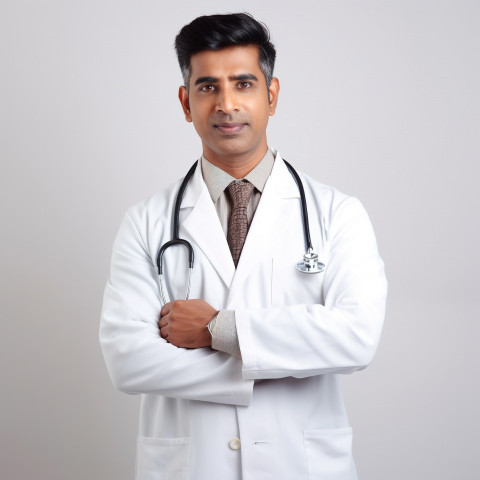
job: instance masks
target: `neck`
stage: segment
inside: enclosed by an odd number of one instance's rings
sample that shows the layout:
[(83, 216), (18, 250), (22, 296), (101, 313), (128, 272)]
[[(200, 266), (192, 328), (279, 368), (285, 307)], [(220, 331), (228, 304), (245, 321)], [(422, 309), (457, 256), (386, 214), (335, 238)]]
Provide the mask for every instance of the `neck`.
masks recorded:
[(203, 153), (206, 159), (216, 166), (229, 174), (233, 177), (237, 179), (245, 177), (261, 161), (267, 152), (268, 148), (266, 144), (252, 152), (247, 152), (239, 154), (223, 155), (218, 155), (214, 152), (204, 147)]

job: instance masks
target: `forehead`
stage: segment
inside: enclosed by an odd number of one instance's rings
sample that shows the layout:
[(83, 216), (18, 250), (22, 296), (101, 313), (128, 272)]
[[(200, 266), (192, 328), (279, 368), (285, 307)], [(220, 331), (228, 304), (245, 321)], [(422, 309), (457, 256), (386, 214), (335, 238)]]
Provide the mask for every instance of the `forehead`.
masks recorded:
[(237, 46), (229, 47), (219, 50), (209, 50), (200, 52), (192, 55), (190, 60), (191, 74), (191, 80), (194, 82), (196, 78), (206, 76), (216, 77), (218, 78), (231, 76), (237, 74), (251, 73), (257, 76), (262, 74), (259, 64), (259, 54), (257, 45), (249, 45), (247, 46)]

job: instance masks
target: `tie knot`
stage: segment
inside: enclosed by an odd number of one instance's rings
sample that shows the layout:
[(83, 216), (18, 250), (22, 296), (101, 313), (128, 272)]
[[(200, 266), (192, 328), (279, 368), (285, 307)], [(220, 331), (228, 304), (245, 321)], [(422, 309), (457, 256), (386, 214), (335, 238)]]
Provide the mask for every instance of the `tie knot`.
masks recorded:
[(238, 181), (232, 181), (228, 186), (228, 191), (234, 207), (237, 206), (245, 206), (248, 204), (249, 200), (254, 188), (253, 184), (246, 180), (242, 180)]

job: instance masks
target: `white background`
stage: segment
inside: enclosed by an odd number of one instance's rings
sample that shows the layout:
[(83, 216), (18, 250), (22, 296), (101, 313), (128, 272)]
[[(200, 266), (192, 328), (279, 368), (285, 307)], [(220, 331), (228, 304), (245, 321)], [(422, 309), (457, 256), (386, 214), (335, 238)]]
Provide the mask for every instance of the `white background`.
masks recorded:
[(343, 378), (345, 397), (354, 431), (354, 451), (361, 480), (480, 479), (478, 430), (480, 426), (479, 401), (479, 161), (479, 7), (476, 1), (454, 0), (228, 1), (4, 0), (0, 3), (1, 313), (0, 477), (4, 480), (132, 480), (139, 399), (116, 392), (110, 383), (97, 340), (99, 318), (113, 240), (125, 209), (183, 175), (200, 153), (200, 143), (191, 125), (185, 123), (176, 95), (181, 78), (173, 48), (174, 36), (182, 26), (201, 14), (248, 11), (268, 25), (278, 52), (276, 72), (281, 84), (279, 107), (269, 126), (269, 142), (300, 170), (361, 199), (370, 214), (387, 269), (390, 291), (384, 335), (375, 360), (367, 370)]

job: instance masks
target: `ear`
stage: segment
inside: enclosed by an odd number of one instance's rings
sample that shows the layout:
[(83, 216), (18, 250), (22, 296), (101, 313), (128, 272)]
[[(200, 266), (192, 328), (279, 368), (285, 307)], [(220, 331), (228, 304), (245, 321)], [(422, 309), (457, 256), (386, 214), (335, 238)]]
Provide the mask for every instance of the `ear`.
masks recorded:
[(189, 103), (188, 94), (187, 90), (186, 90), (185, 86), (180, 86), (179, 89), (178, 96), (184, 112), (185, 118), (187, 122), (192, 122), (192, 120)]
[(277, 77), (273, 77), (270, 84), (269, 89), (269, 98), (270, 112), (270, 116), (273, 116), (275, 114), (278, 98), (280, 87), (279, 81)]

